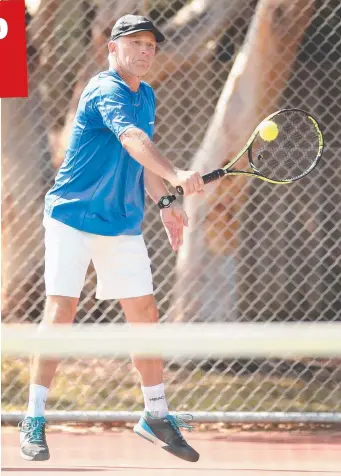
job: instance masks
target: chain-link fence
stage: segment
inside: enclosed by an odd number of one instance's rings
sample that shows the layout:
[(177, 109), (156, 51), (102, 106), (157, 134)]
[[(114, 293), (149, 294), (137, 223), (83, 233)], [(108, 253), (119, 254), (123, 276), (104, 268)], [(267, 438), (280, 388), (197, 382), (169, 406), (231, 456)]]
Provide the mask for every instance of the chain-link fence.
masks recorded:
[[(161, 47), (148, 80), (155, 88), (158, 104), (155, 141), (164, 154), (179, 166), (194, 166), (205, 173), (226, 159), (265, 115), (283, 106), (305, 108), (317, 117), (324, 131), (326, 147), (321, 166), (305, 179), (289, 186), (275, 186), (250, 180), (226, 179), (200, 199), (185, 200), (191, 223), (183, 249), (178, 258), (172, 253), (155, 206), (148, 201), (144, 227), (144, 233), (153, 265), (155, 292), (162, 320), (191, 321), (263, 321), (280, 320), (339, 321), (341, 317), (341, 164), (341, 6), (338, 0), (302, 1), (239, 0), (173, 1), (43, 0), (27, 3), (27, 30), (30, 98), (2, 100), (2, 202), (3, 252), (2, 285), (4, 322), (40, 322), (44, 305), (42, 212), (44, 196), (62, 159), (80, 92), (90, 77), (107, 66), (106, 42), (112, 25), (121, 14), (137, 12), (151, 16), (168, 37), (167, 45)], [(169, 405), (173, 410), (240, 412), (272, 412), (310, 412), (341, 412), (340, 362), (316, 360), (240, 360), (168, 361), (165, 366)], [(138, 379), (129, 361), (88, 361), (70, 360), (61, 364), (49, 400), (49, 410), (80, 410), (133, 411), (143, 409)], [(28, 388), (28, 361), (3, 359), (3, 410), (25, 410)], [(123, 315), (118, 303), (95, 301), (95, 274), (91, 267), (80, 302), (77, 322), (121, 322)], [(216, 144), (225, 144), (217, 153)]]

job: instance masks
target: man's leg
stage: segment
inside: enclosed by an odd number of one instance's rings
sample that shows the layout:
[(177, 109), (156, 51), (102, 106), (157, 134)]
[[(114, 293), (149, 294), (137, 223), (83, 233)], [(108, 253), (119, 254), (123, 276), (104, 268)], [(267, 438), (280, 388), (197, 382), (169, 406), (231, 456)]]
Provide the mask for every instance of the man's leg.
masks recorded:
[[(54, 376), (57, 367), (59, 363), (59, 359), (44, 359), (37, 354), (32, 358), (30, 378), (30, 389), (28, 409), (26, 416), (33, 417), (42, 417), (45, 413), (45, 404), (49, 387)], [(46, 300), (44, 315), (41, 325), (43, 327), (53, 324), (72, 324), (77, 310), (78, 298), (59, 296), (48, 296)]]
[[(156, 323), (158, 319), (158, 311), (153, 294), (152, 275), (150, 265), (150, 261), (142, 235), (122, 235), (111, 237), (96, 237), (92, 254), (93, 263), (97, 272), (97, 290), (96, 297), (100, 299), (119, 299), (127, 320), (130, 325), (141, 323)], [(145, 403), (145, 411), (143, 416), (134, 428), (135, 432), (149, 441), (159, 445), (167, 451), (187, 461), (197, 461), (199, 457), (198, 453), (186, 443), (180, 431), (180, 427), (192, 428), (183, 421), (185, 420), (169, 414), (164, 390), (163, 377), (163, 362), (161, 358), (143, 358), (132, 355), (132, 360), (140, 376)]]
[[(168, 414), (168, 408), (164, 389), (163, 376), (163, 360), (159, 358), (142, 358), (132, 355), (132, 361), (140, 376), (142, 390), (144, 398), (145, 406), (146, 411), (150, 412), (152, 416), (162, 418)], [(140, 297), (121, 299), (120, 302), (127, 320), (130, 324), (143, 323), (154, 323), (158, 322), (158, 310), (153, 294)]]
[[(45, 406), (48, 395), (49, 388), (59, 363), (59, 359), (49, 359), (43, 358), (39, 355), (35, 355), (31, 361), (31, 367), (29, 397), (29, 401), (26, 416), (21, 425), (20, 437), (21, 455), (24, 459), (32, 461), (43, 461), (48, 460), (50, 456), (45, 434)], [(45, 327), (51, 324), (71, 324), (75, 316), (78, 302), (78, 298), (59, 296), (47, 296), (44, 315), (41, 326)]]
[[(45, 281), (47, 298), (41, 326), (48, 326), (54, 324), (71, 324), (75, 316), (79, 298), (91, 257), (89, 242), (91, 236), (46, 216), (44, 221), (45, 229)], [(28, 411), (25, 418), (20, 425), (20, 443), (21, 455), (24, 459), (34, 461), (41, 461), (49, 459), (49, 451), (45, 435), (45, 404), (47, 399), (49, 388), (59, 362), (59, 359), (48, 359), (35, 355), (31, 362), (31, 372)]]
[[(164, 390), (163, 377), (163, 360), (159, 358), (143, 358), (132, 355), (132, 360), (140, 376), (145, 405), (145, 411), (139, 422), (134, 428), (135, 433), (136, 433), (149, 441), (160, 446), (170, 453), (178, 457), (187, 461), (194, 462), (198, 461), (199, 455), (185, 440), (181, 433), (180, 428), (184, 427), (188, 429), (193, 429), (185, 420), (169, 414)], [(153, 294), (140, 297), (130, 298), (120, 300), (123, 309), (128, 322), (133, 325), (137, 323), (156, 323), (158, 320), (158, 312), (156, 303)]]

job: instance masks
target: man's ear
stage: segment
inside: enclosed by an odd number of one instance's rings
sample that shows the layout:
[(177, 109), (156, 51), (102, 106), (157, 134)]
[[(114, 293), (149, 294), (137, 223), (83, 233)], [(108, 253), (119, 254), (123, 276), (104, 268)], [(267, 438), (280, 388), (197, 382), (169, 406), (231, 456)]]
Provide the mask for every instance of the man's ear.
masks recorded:
[(110, 54), (115, 53), (116, 51), (116, 43), (114, 41), (110, 40), (108, 44), (108, 50)]

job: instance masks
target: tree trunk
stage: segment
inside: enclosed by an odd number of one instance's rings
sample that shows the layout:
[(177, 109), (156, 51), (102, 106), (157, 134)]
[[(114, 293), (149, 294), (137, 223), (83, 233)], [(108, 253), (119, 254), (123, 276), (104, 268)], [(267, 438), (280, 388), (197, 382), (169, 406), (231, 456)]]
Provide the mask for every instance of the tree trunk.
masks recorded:
[(179, 11), (162, 29), (167, 39), (164, 46), (162, 46), (152, 67), (147, 77), (147, 81), (156, 88), (163, 80), (180, 69), (184, 71), (200, 59), (203, 62), (212, 57), (212, 49), (220, 35), (239, 17), (241, 10), (252, 2), (249, 0), (230, 0), (227, 7), (225, 0), (203, 0), (205, 1), (194, 0)]
[[(258, 5), (243, 47), (237, 57), (223, 90), (205, 137), (191, 164), (191, 168), (205, 173), (224, 164), (240, 150), (260, 120), (277, 108), (281, 95), (291, 71), (303, 34), (311, 19), (313, 1), (299, 0), (261, 0)], [(250, 180), (243, 177), (233, 177), (208, 186), (204, 197), (194, 196), (185, 199), (186, 210), (190, 218), (189, 225), (184, 238), (184, 244), (178, 256), (174, 311), (174, 320), (235, 320), (238, 316), (236, 304), (237, 295), (236, 280), (236, 260), (238, 260), (239, 244), (238, 234), (241, 224), (241, 211), (248, 199), (248, 189)], [(238, 162), (238, 168), (244, 167), (246, 158)], [(215, 315), (211, 317), (210, 308), (214, 308)]]

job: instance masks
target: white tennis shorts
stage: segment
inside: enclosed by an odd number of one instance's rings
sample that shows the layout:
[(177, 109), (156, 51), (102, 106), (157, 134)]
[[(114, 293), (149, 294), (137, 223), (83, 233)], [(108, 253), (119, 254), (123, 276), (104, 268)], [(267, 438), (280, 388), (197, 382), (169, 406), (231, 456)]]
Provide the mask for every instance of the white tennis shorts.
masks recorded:
[(79, 297), (83, 288), (87, 271), (91, 260), (97, 273), (97, 287), (96, 298), (102, 300), (127, 298), (153, 294), (152, 276), (149, 257), (144, 240), (142, 235), (103, 236), (88, 233), (78, 230), (48, 216), (44, 216), (45, 236), (45, 278), (46, 294), (73, 297)]

